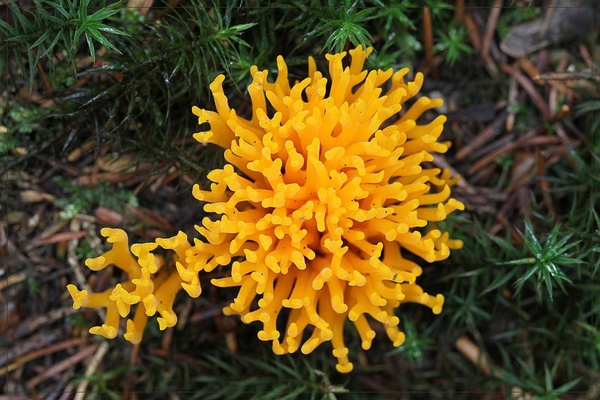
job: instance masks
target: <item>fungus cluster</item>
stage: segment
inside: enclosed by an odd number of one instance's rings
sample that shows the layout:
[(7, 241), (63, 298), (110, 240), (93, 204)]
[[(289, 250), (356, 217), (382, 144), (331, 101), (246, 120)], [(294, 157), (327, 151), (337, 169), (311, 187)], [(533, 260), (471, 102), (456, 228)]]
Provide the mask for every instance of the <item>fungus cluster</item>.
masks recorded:
[[(123, 230), (102, 230), (114, 249), (85, 264), (95, 271), (112, 263), (126, 272), (130, 279), (103, 293), (93, 294), (68, 286), (76, 306), (107, 307), (107, 322), (92, 330), (111, 338), (118, 330), (119, 318), (128, 315), (131, 305), (138, 304), (134, 318), (127, 322), (126, 339), (138, 343), (147, 317), (159, 312), (160, 329), (175, 325), (176, 318), (171, 303), (181, 287), (194, 298), (200, 294), (199, 272), (228, 267), (227, 277), (210, 281), (214, 286), (239, 288), (235, 299), (223, 310), (226, 315), (239, 315), (244, 323), (261, 322), (260, 340), (271, 341), (274, 353), (310, 352), (330, 340), (340, 373), (353, 370), (344, 340), (345, 320), (350, 320), (360, 335), (363, 349), (369, 349), (375, 334), (371, 324), (380, 323), (395, 347), (404, 342), (396, 310), (404, 303), (417, 302), (440, 314), (444, 300), (443, 295), (428, 295), (416, 282), (423, 269), (405, 256), (410, 253), (430, 263), (444, 259), (463, 244), (436, 228), (434, 223), (445, 219), (448, 214), (465, 206), (450, 196), (450, 189), (459, 177), (450, 178), (450, 173), (423, 163), (432, 162), (434, 153), (445, 153), (449, 145), (438, 141), (446, 118), (442, 115), (425, 124), (417, 123), (425, 111), (440, 106), (443, 101), (417, 95), (424, 79), (420, 72), (412, 82), (405, 81), (408, 70), (363, 71), (364, 61), (372, 50), (358, 47), (350, 52), (351, 61), (345, 60), (346, 53), (328, 54), (330, 79), (318, 71), (314, 59), (309, 57), (308, 77), (290, 87), (287, 67), (282, 57), (277, 58), (278, 77), (270, 83), (267, 71), (251, 68), (253, 80), (248, 88), (253, 114), (248, 120), (229, 107), (222, 85), (225, 77), (220, 74), (210, 86), (217, 111), (192, 108), (200, 124), (208, 123), (210, 130), (193, 135), (200, 143), (212, 143), (225, 148), (226, 165), (209, 173), (210, 190), (194, 185), (193, 196), (204, 204), (204, 210), (212, 215), (195, 227), (201, 238), (189, 243), (183, 232), (171, 239), (157, 239), (155, 243), (131, 246), (131, 256)], [(151, 252), (158, 247), (174, 250), (173, 269), (161, 268), (165, 261)]]

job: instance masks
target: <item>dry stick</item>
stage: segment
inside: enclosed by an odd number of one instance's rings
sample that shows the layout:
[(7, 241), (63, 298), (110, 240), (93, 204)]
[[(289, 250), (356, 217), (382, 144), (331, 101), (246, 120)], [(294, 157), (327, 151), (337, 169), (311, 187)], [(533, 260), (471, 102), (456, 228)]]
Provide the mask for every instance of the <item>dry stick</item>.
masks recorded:
[[(550, 55), (549, 51), (545, 50), (541, 50), (543, 51), (540, 51), (535, 64), (528, 58), (524, 57), (523, 57), (518, 60), (525, 63), (529, 63), (533, 65), (537, 71), (544, 71), (548, 69), (550, 62)], [(521, 66), (523, 65), (522, 63)]]
[(425, 59), (427, 68), (428, 68), (430, 74), (436, 79), (438, 78), (437, 70), (434, 64), (433, 59), (433, 39), (432, 24), (430, 12), (429, 8), (426, 5), (423, 9), (424, 40)]
[(494, 121), (479, 134), (466, 146), (461, 149), (456, 155), (456, 160), (460, 160), (463, 159), (471, 153), (474, 149), (479, 148), (489, 142), (501, 132), (501, 128), (504, 124), (507, 117), (508, 113), (507, 111), (503, 111)]
[[(485, 355), (478, 346), (465, 336), (461, 336), (456, 340), (455, 345), (456, 349), (474, 365), (479, 367), (487, 376), (491, 375), (497, 378), (501, 378), (502, 374), (496, 370), (491, 370), (487, 357)], [(522, 388), (514, 387), (510, 389), (512, 393), (523, 393)]]
[(34, 334), (25, 340), (18, 342), (13, 341), (8, 347), (3, 346), (4, 353), (2, 357), (0, 357), (0, 365), (4, 366), (4, 365), (16, 360), (14, 363), (6, 367), (0, 369), (0, 376), (4, 375), (9, 372), (15, 369), (20, 365), (29, 361), (30, 354), (42, 351), (43, 353), (47, 348), (53, 347), (52, 344), (54, 342), (63, 335), (62, 331), (58, 329), (47, 331), (41, 331)]
[(521, 245), (523, 244), (523, 241), (517, 233), (511, 224), (509, 224), (504, 214), (506, 214), (509, 208), (513, 206), (515, 202), (517, 197), (517, 193), (513, 192), (510, 196), (508, 196), (504, 204), (500, 210), (496, 213), (496, 218), (499, 222), (494, 225), (490, 230), (489, 233), (493, 235), (497, 234), (502, 228), (509, 232), (514, 243)]
[[(47, 92), (52, 90), (52, 85), (40, 61), (40, 58), (36, 63), (38, 71), (43, 83), (45, 91)], [(37, 59), (38, 53), (38, 52), (34, 50), (33, 53), (35, 58)], [(40, 103), (43, 103), (42, 102), (43, 97), (40, 97)], [(46, 101), (52, 102), (52, 100), (46, 99)], [(34, 96), (31, 92), (30, 96), (32, 97)], [(51, 60), (48, 61), (51, 62)]]
[[(79, 147), (70, 152), (67, 156), (67, 161), (72, 163), (78, 160), (84, 155), (91, 151), (95, 146), (95, 142), (94, 140), (90, 140), (84, 143)], [(73, 176), (77, 176), (77, 170), (75, 170), (75, 175)]]
[(588, 68), (594, 69), (594, 64), (589, 50), (584, 44), (580, 44), (579, 47), (580, 54)]
[[(473, 46), (476, 51), (481, 52), (483, 39), (481, 32), (477, 23), (470, 14), (465, 14), (464, 19), (464, 23), (468, 33), (470, 39)], [(487, 59), (483, 60), (486, 68), (490, 75), (494, 77), (498, 75), (498, 68), (496, 64), (492, 58), (488, 57)]]
[(543, 157), (540, 155), (538, 155), (537, 160), (537, 176), (542, 193), (542, 195), (547, 205), (548, 210), (551, 215), (556, 215), (556, 211), (552, 197), (550, 194), (551, 186), (549, 181), (545, 177), (546, 166)]
[[(55, 383), (50, 386), (46, 387), (43, 392), (44, 396), (43, 400), (57, 400), (66, 390), (73, 391), (72, 385), (74, 384), (68, 382), (73, 381), (74, 374), (72, 370), (70, 370), (61, 375), (54, 378)], [(37, 395), (38, 393), (33, 392)]]
[(185, 301), (181, 306), (181, 309), (177, 311), (178, 317), (177, 322), (175, 328), (178, 332), (183, 330), (187, 323), (191, 313), (194, 303), (192, 299), (188, 297)]
[(8, 255), (8, 245), (9, 243), (5, 228), (6, 226), (3, 222), (5, 221), (0, 221), (0, 256), (4, 256)]
[(46, 238), (33, 241), (32, 245), (36, 247), (65, 241), (74, 239), (78, 239), (87, 236), (87, 231), (71, 231), (69, 232), (63, 232), (57, 233), (51, 236)]
[(402, 400), (407, 399), (407, 394), (402, 394), (397, 391), (384, 386), (381, 381), (377, 381), (365, 374), (362, 374), (357, 377), (361, 384), (363, 385), (371, 391), (382, 395), (386, 398), (390, 398)]
[(38, 329), (42, 326), (46, 326), (55, 321), (64, 319), (64, 318), (77, 312), (71, 307), (63, 307), (65, 308), (56, 309), (41, 315), (30, 318), (24, 321), (12, 331), (12, 339), (16, 340), (22, 337), (30, 334)]
[(174, 330), (173, 328), (167, 328), (163, 333), (161, 343), (161, 348), (166, 351), (169, 352), (173, 338)]
[(26, 252), (28, 252), (38, 246), (34, 244), (38, 241), (43, 240), (49, 237), (58, 232), (62, 229), (67, 225), (68, 221), (64, 220), (65, 221), (58, 221), (54, 223), (47, 228), (40, 234), (25, 245), (24, 250)]
[(545, 85), (547, 83), (551, 85), (553, 89), (557, 90), (566, 95), (572, 95), (572, 90), (563, 84), (555, 80), (550, 79), (545, 81), (546, 74), (542, 74), (538, 68), (527, 58), (520, 58), (518, 61), (518, 65), (527, 73), (532, 80), (541, 86)]
[(536, 131), (530, 131), (516, 141), (487, 155), (473, 164), (467, 172), (472, 174), (480, 170), (491, 162), (497, 157), (503, 154), (520, 148), (525, 146), (529, 146), (560, 143), (562, 140), (556, 137), (540, 136), (536, 136)]
[(130, 370), (127, 375), (124, 386), (123, 395), (123, 399), (128, 400), (131, 394), (131, 390), (130, 388), (133, 383), (137, 380), (136, 378), (137, 376), (133, 368), (135, 365), (139, 364), (139, 351), (140, 347), (139, 343), (134, 345), (133, 344), (129, 362)]
[(500, 155), (513, 150), (520, 145), (518, 143), (526, 142), (531, 139), (535, 137), (536, 133), (535, 131), (531, 131), (524, 135), (518, 140), (512, 143), (510, 143), (492, 152), (481, 158), (471, 166), (467, 173), (472, 174), (478, 171), (487, 165)]
[(178, 231), (168, 220), (157, 213), (149, 209), (141, 207), (135, 207), (130, 204), (126, 204), (126, 208), (131, 212), (138, 218), (145, 221), (150, 224), (169, 230), (174, 231)]
[(543, 18), (543, 22), (540, 31), (540, 36), (543, 37), (545, 36), (549, 28), (550, 24), (552, 21), (552, 17), (555, 11), (556, 5), (556, 0), (550, 0), (548, 6), (547, 4), (546, 12)]
[(153, 348), (149, 348), (147, 351), (150, 355), (162, 357), (174, 357), (175, 360), (180, 361), (186, 361), (191, 363), (202, 372), (208, 372), (209, 370), (207, 364), (204, 363), (186, 354), (182, 353), (177, 353), (171, 354), (163, 349)]
[(151, 184), (157, 185), (155, 184), (161, 185), (161, 182), (165, 179), (167, 171), (165, 171), (166, 163), (163, 161), (158, 164), (154, 169), (156, 171), (162, 171), (154, 175), (148, 177), (145, 170), (142, 169), (137, 172), (140, 172), (139, 176), (133, 178), (125, 182), (126, 186), (137, 184), (133, 191), (134, 195), (138, 196), (138, 195), (143, 189), (147, 187), (151, 187)]
[(569, 57), (567, 56), (563, 56), (559, 61), (556, 67), (556, 73), (564, 73), (566, 70), (569, 64)]
[(136, 172), (123, 173), (105, 172), (101, 173), (99, 172), (94, 174), (81, 176), (73, 180), (74, 184), (85, 187), (94, 187), (98, 184), (100, 180), (106, 180), (112, 183), (124, 182), (126, 186), (131, 185), (133, 180), (140, 179)]
[(85, 397), (85, 393), (90, 380), (86, 378), (88, 378), (95, 373), (100, 362), (106, 353), (109, 347), (108, 342), (102, 342), (87, 367), (84, 375), (84, 379), (79, 383), (76, 390), (76, 394), (73, 400), (83, 400)]
[(6, 279), (0, 281), (0, 290), (2, 290), (9, 286), (23, 281), (27, 279), (29, 275), (28, 276), (28, 272), (22, 272), (8, 276)]
[(513, 165), (511, 169), (511, 176), (509, 184), (502, 190), (505, 194), (519, 189), (528, 184), (534, 176), (536, 159), (535, 160), (535, 155), (528, 151), (524, 150), (516, 151), (513, 157)]
[(144, 189), (148, 187), (151, 193), (155, 193), (164, 183), (166, 177), (166, 173), (163, 174), (152, 176), (145, 181), (140, 182), (136, 188), (133, 191), (136, 196)]
[(464, 14), (464, 23), (468, 33), (468, 35), (475, 50), (481, 51), (482, 45), (482, 39), (480, 30), (476, 23), (470, 14)]
[(479, 185), (486, 185), (486, 184), (494, 173), (496, 169), (498, 166), (495, 164), (489, 164), (481, 170), (477, 171), (469, 180)]
[(183, 175), (182, 178), (182, 180), (186, 183), (191, 186), (193, 185), (198, 182), (188, 175)]
[(52, 353), (84, 344), (87, 340), (87, 338), (75, 338), (60, 342), (53, 345), (31, 352), (21, 357), (17, 358), (15, 362), (0, 370), (0, 376), (4, 375), (14, 370), (35, 359)]
[[(464, 356), (474, 365), (480, 367), (483, 372), (487, 375), (489, 375), (492, 373), (487, 359), (479, 347), (469, 339), (465, 336), (461, 336), (456, 340), (455, 345), (456, 349)], [(497, 377), (501, 376), (499, 372), (495, 371), (494, 370), (493, 375)]]
[[(457, 339), (454, 345), (458, 351), (470, 361), (474, 365), (478, 366), (487, 375), (491, 375), (497, 378), (501, 378), (502, 374), (496, 370), (491, 370), (486, 356), (477, 345), (464, 336), (462, 336)], [(519, 387), (515, 386), (511, 388), (511, 396), (515, 396), (522, 395), (524, 390)]]
[[(526, 72), (529, 77), (533, 79), (540, 76), (541, 72), (539, 68), (529, 59), (524, 57), (522, 57), (517, 60), (516, 65), (517, 65)], [(536, 78), (536, 83), (541, 86), (544, 86), (547, 82), (542, 79)]]
[(141, 15), (146, 16), (148, 15), (149, 10), (152, 6), (153, 2), (153, 0), (129, 0), (127, 4), (127, 8), (133, 10), (137, 10)]
[(508, 115), (506, 119), (506, 132), (512, 132), (513, 130), (516, 118), (516, 110), (514, 110), (514, 106), (517, 104), (518, 90), (518, 84), (516, 80), (511, 76), (509, 84), (509, 97), (508, 101), (509, 103), (507, 108), (508, 110)]
[(585, 70), (570, 72), (552, 72), (543, 74), (538, 77), (535, 77), (536, 80), (540, 79), (544, 79), (554, 81), (559, 81), (582, 80), (586, 80), (597, 83), (600, 83), (600, 74), (594, 73), (593, 69), (585, 69)]
[(578, 140), (570, 138), (567, 134), (564, 129), (559, 123), (555, 124), (555, 131), (557, 135), (567, 147), (575, 147), (581, 144)]
[(201, 311), (193, 313), (190, 317), (189, 316), (188, 322), (193, 323), (197, 323), (214, 317), (221, 314), (221, 308), (208, 308)]
[(482, 44), (480, 53), (481, 57), (484, 61), (488, 59), (492, 41), (499, 17), (503, 3), (503, 0), (495, 0), (492, 6), (488, 20)]
[(50, 81), (41, 64), (38, 60), (37, 65), (39, 73), (44, 85), (44, 89), (47, 91), (51, 91), (52, 90), (52, 86)]
[(463, 0), (456, 0), (455, 3), (455, 18), (458, 22), (462, 22), (464, 18), (465, 14), (465, 1)]
[[(175, 179), (177, 179), (180, 175), (180, 171), (178, 171), (175, 167), (171, 167), (168, 171), (167, 170), (168, 174), (162, 183), (163, 187), (167, 185)], [(159, 189), (159, 186), (153, 186), (155, 185), (151, 186), (151, 192), (154, 193)]]
[(89, 346), (78, 353), (56, 364), (28, 381), (25, 386), (29, 389), (33, 389), (36, 385), (46, 380), (51, 378), (65, 370), (73, 366), (89, 356), (95, 352), (99, 345), (97, 343), (93, 345)]
[(558, 114), (558, 93), (555, 87), (551, 87), (549, 92), (548, 99), (548, 103), (551, 115), (555, 121)]
[(552, 122), (557, 122), (562, 120), (569, 114), (571, 110), (568, 104), (563, 104), (560, 108), (556, 113), (554, 117), (554, 121)]
[(515, 141), (516, 138), (516, 134), (506, 134), (503, 135), (495, 141), (483, 147), (479, 148), (472, 153), (475, 158), (480, 158), (491, 152), (496, 150), (509, 144)]
[(73, 177), (77, 177), (80, 173), (81, 172), (77, 169), (71, 166), (67, 165), (61, 161), (53, 158), (44, 158), (40, 157), (40, 159), (42, 159), (50, 165), (50, 166), (61, 169)]
[(543, 115), (543, 117), (547, 120), (551, 118), (550, 111), (547, 104), (541, 96), (536, 90), (532, 83), (521, 72), (512, 66), (507, 64), (503, 64), (502, 67), (503, 71), (511, 75), (527, 93), (533, 101), (538, 109)]
[[(101, 147), (96, 159), (97, 160), (101, 159), (102, 157), (106, 155), (110, 148), (108, 145), (104, 145), (106, 146)], [(96, 161), (92, 167), (91, 174), (92, 179), (95, 175), (99, 173), (100, 169), (100, 163)]]
[(70, 399), (72, 394), (73, 394), (74, 386), (76, 386), (72, 383), (68, 385), (67, 385), (64, 390), (62, 395), (57, 399), (60, 400), (68, 400)]

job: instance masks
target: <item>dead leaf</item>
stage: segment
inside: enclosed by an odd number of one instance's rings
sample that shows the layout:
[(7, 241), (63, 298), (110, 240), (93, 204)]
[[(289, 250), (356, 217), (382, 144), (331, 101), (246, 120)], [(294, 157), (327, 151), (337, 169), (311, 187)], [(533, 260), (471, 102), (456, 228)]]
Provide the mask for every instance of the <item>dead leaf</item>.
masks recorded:
[(47, 193), (40, 192), (36, 190), (25, 190), (20, 192), (20, 197), (22, 202), (27, 203), (33, 203), (40, 202), (46, 200), (50, 202), (54, 202), (56, 198), (52, 195)]

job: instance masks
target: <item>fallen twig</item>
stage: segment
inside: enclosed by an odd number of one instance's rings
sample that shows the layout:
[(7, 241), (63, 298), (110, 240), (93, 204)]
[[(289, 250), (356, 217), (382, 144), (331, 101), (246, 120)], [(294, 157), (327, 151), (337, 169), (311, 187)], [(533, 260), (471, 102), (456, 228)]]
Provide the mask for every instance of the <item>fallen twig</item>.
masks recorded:
[(98, 349), (90, 361), (86, 369), (83, 380), (78, 385), (76, 390), (76, 394), (73, 400), (83, 400), (85, 397), (86, 390), (89, 383), (89, 379), (84, 379), (88, 378), (95, 373), (100, 362), (106, 353), (109, 347), (108, 342), (102, 342), (98, 348)]
[(433, 61), (433, 34), (431, 16), (429, 8), (426, 5), (423, 9), (424, 40), (425, 62), (430, 75), (437, 79), (438, 77), (437, 70)]
[(85, 359), (95, 352), (99, 345), (97, 344), (93, 344), (84, 349), (72, 356), (62, 361), (47, 369), (33, 378), (28, 381), (25, 386), (29, 389), (32, 389), (40, 383), (46, 380), (51, 378), (67, 369), (72, 367), (81, 361)]
[(489, 54), (495, 31), (501, 10), (503, 4), (503, 0), (495, 0), (490, 11), (490, 14), (487, 22), (486, 29), (483, 39), (480, 54), (481, 57), (484, 61), (489, 59)]
[[(19, 359), (25, 354), (43, 347), (49, 345), (62, 336), (61, 332), (56, 329), (45, 332), (38, 332), (27, 338), (26, 340), (15, 343), (10, 343), (2, 348), (3, 357), (0, 358), (0, 365), (2, 366), (15, 359)], [(1, 376), (8, 372), (5, 367), (4, 369), (0, 369), (0, 376)], [(11, 370), (15, 368), (14, 366)]]
[(494, 121), (464, 147), (456, 153), (456, 160), (461, 160), (468, 156), (474, 149), (479, 148), (490, 141), (495, 137), (502, 132), (502, 128), (508, 115), (508, 111), (503, 111)]
[(547, 104), (541, 96), (536, 90), (530, 80), (517, 69), (513, 66), (506, 64), (502, 64), (502, 70), (512, 76), (527, 93), (543, 116), (547, 120), (551, 119), (551, 114), (549, 108)]
[(516, 141), (505, 146), (487, 155), (473, 164), (467, 171), (469, 174), (473, 174), (480, 170), (491, 162), (497, 157), (505, 153), (510, 152), (525, 146), (529, 146), (560, 143), (561, 139), (556, 137), (542, 136), (536, 136), (536, 131), (531, 131)]

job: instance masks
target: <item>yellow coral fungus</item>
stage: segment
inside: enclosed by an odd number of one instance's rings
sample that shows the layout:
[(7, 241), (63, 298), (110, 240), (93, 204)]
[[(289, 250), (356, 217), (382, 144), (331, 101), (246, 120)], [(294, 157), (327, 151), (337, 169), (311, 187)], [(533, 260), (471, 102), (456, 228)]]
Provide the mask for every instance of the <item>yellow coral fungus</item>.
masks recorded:
[[(400, 346), (404, 340), (395, 311), (402, 303), (415, 302), (428, 306), (436, 314), (441, 313), (444, 297), (426, 294), (416, 281), (423, 269), (405, 256), (408, 252), (432, 263), (449, 257), (450, 249), (459, 249), (463, 244), (430, 224), (465, 206), (450, 196), (450, 188), (456, 181), (448, 172), (422, 165), (433, 160), (433, 153), (445, 153), (449, 144), (438, 142), (446, 117), (439, 116), (426, 124), (416, 123), (425, 111), (439, 106), (443, 101), (421, 96), (405, 109), (403, 105), (418, 94), (424, 78), (419, 72), (411, 83), (404, 80), (409, 70), (363, 71), (364, 61), (372, 50), (359, 47), (350, 51), (351, 60), (344, 69), (345, 52), (327, 56), (330, 80), (318, 71), (314, 59), (309, 57), (308, 77), (290, 87), (286, 65), (282, 57), (277, 58), (278, 74), (274, 83), (267, 79), (268, 72), (251, 68), (253, 80), (248, 89), (252, 105), (251, 120), (239, 116), (230, 108), (222, 87), (224, 76), (219, 75), (211, 85), (217, 112), (192, 107), (201, 124), (208, 123), (211, 129), (194, 135), (199, 142), (223, 146), (228, 164), (209, 173), (210, 191), (194, 185), (193, 194), (215, 218), (205, 218), (196, 229), (205, 239), (189, 244), (185, 235), (130, 247), (137, 260), (129, 253), (126, 234), (121, 230), (102, 229), (114, 249), (85, 264), (94, 271), (113, 264), (127, 273), (130, 279), (102, 293), (87, 293), (68, 285), (76, 307), (107, 307), (107, 323), (90, 331), (114, 338), (121, 318), (129, 315), (131, 305), (138, 305), (133, 320), (127, 321), (126, 339), (138, 343), (147, 317), (159, 312), (160, 329), (175, 325), (176, 317), (171, 305), (181, 287), (194, 298), (200, 294), (199, 272), (230, 265), (230, 276), (211, 280), (217, 287), (240, 287), (236, 297), (223, 312), (240, 315), (243, 323), (262, 322), (259, 339), (272, 342), (274, 353), (310, 352), (324, 342), (331, 341), (338, 371), (345, 373), (353, 369), (344, 340), (344, 328), (347, 318), (356, 328), (366, 351), (376, 335), (370, 324), (381, 323), (394, 346)], [(152, 253), (158, 246), (175, 251), (174, 268), (164, 268), (162, 259)]]
[[(200, 295), (199, 271), (204, 269), (207, 260), (196, 257), (183, 231), (170, 239), (156, 239), (155, 243), (134, 244), (129, 251), (127, 234), (120, 229), (102, 228), (101, 233), (112, 245), (112, 249), (97, 258), (86, 260), (86, 266), (96, 272), (113, 264), (128, 275), (129, 280), (118, 284), (114, 287), (99, 293), (90, 293), (86, 290), (79, 291), (72, 283), (67, 288), (74, 302), (74, 308), (87, 307), (106, 307), (106, 323), (89, 329), (91, 334), (98, 334), (111, 339), (117, 336), (120, 319), (129, 316), (131, 306), (137, 305), (133, 319), (127, 320), (125, 338), (132, 343), (140, 343), (148, 317), (159, 314), (158, 321), (161, 330), (174, 326), (177, 318), (172, 306), (177, 292), (183, 287), (192, 298)], [(162, 257), (151, 252), (158, 247), (175, 251), (174, 262), (179, 273), (175, 273), (164, 267), (165, 263)]]
[[(421, 233), (430, 222), (443, 220), (452, 211), (464, 208), (463, 204), (449, 197), (452, 183), (448, 171), (425, 167), (421, 164), (433, 160), (432, 153), (445, 153), (449, 144), (438, 142), (446, 118), (440, 115), (428, 124), (417, 124), (417, 119), (426, 111), (443, 103), (423, 96), (405, 110), (403, 104), (418, 94), (424, 78), (419, 72), (413, 82), (404, 82), (409, 69), (365, 72), (362, 65), (372, 50), (359, 47), (350, 51), (351, 61), (345, 69), (343, 63), (346, 53), (328, 54), (330, 82), (317, 70), (315, 61), (309, 57), (309, 77), (290, 87), (286, 65), (282, 57), (277, 59), (278, 74), (274, 83), (267, 80), (268, 72), (251, 68), (253, 80), (248, 89), (252, 104), (251, 120), (240, 117), (230, 108), (222, 87), (224, 76), (218, 76), (211, 86), (217, 112), (192, 107), (201, 124), (209, 122), (210, 130), (193, 135), (198, 141), (223, 146), (228, 164), (207, 174), (213, 184), (208, 192), (194, 186), (192, 195), (206, 203), (204, 210), (221, 216), (216, 220), (205, 219), (197, 229), (208, 241), (195, 243), (196, 251), (218, 255), (217, 264), (228, 265), (235, 256), (230, 277), (212, 280), (218, 287), (239, 287), (238, 297), (223, 311), (228, 315), (239, 314), (245, 323), (261, 321), (264, 328), (257, 334), (261, 340), (272, 341), (274, 353), (282, 354), (299, 350), (308, 354), (323, 342), (331, 341), (339, 372), (349, 372), (352, 368), (343, 334), (346, 318), (353, 322), (361, 338), (363, 348), (368, 350), (375, 335), (368, 319), (381, 323), (395, 347), (405, 340), (394, 310), (403, 303), (414, 302), (429, 306), (435, 314), (441, 313), (444, 297), (427, 295), (415, 282), (423, 270), (403, 255), (409, 252), (429, 262), (442, 260), (463, 244), (434, 228)], [(279, 319), (284, 319), (285, 328), (280, 331)]]

